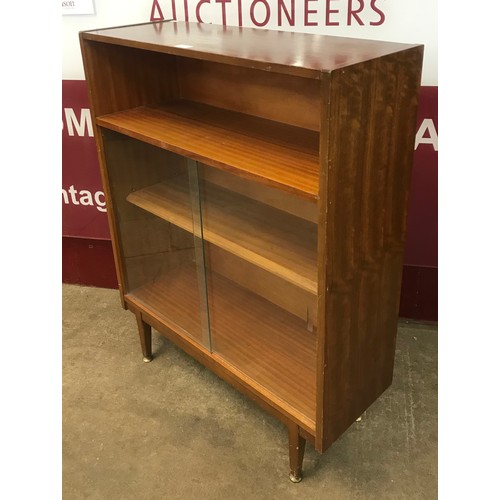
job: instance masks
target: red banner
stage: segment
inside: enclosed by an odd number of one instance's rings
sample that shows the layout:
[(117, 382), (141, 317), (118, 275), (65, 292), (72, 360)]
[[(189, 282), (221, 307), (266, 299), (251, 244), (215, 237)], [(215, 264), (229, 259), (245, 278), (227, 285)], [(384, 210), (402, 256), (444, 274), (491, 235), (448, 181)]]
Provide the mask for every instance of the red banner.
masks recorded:
[(92, 125), (86, 84), (85, 80), (62, 80), (62, 124), (63, 128), (62, 147), (62, 220), (63, 236), (97, 239), (110, 239), (104, 195), (100, 177), (97, 153)]
[(405, 264), (409, 265), (427, 267), (438, 267), (438, 138), (437, 134), (438, 126), (438, 86), (429, 87), (421, 87), (419, 113), (417, 123), (416, 144), (409, 204), (407, 239), (406, 243)]

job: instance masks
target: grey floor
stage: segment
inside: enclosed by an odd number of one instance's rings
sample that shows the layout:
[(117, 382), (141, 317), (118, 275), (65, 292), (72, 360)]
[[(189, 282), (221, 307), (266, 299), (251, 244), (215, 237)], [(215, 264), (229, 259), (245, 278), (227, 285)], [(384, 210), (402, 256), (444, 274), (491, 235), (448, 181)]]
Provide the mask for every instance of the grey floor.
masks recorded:
[(304, 479), (299, 485), (289, 482), (287, 434), (283, 425), (265, 413), (155, 332), (153, 343), (155, 358), (152, 363), (143, 364), (134, 316), (121, 308), (117, 291), (69, 285), (63, 285), (63, 496), (64, 500), (81, 499), (195, 499), (199, 500), (222, 499), (437, 499), (437, 328), (400, 322), (393, 385), (369, 408), (361, 422), (355, 424), (322, 456), (307, 444), (304, 462)]

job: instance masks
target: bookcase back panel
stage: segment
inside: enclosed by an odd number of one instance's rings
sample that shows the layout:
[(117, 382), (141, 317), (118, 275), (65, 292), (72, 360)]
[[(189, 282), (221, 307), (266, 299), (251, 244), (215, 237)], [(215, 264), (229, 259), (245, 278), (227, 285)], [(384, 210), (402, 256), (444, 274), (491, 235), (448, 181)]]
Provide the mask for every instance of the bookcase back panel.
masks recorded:
[(182, 98), (252, 115), (312, 130), (319, 131), (320, 115), (319, 80), (306, 78), (206, 61), (179, 57), (177, 63), (179, 91)]

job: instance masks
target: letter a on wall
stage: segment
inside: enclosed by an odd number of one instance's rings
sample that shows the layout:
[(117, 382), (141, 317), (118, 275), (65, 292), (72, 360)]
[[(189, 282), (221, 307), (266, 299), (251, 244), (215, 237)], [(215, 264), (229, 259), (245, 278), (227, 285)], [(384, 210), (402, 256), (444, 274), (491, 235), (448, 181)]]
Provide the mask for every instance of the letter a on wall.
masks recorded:
[[(164, 17), (160, 6), (158, 2), (158, 0), (154, 0), (152, 6), (150, 18), (150, 21), (160, 21), (164, 20)], [(157, 14), (157, 15), (154, 14), (158, 13)]]

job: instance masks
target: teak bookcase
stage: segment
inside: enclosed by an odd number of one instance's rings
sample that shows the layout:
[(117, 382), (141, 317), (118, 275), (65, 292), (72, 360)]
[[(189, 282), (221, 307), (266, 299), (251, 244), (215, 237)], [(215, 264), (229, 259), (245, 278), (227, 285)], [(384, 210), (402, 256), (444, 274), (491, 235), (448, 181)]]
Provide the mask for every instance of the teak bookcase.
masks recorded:
[(423, 51), (423, 46), (183, 22), (157, 22), (79, 33), (105, 192), (122, 305), (136, 315), (144, 359), (152, 360), (151, 333), (152, 327), (286, 424), (289, 434), (291, 480), (300, 481), (306, 439), (323, 453), (392, 382), (408, 202)]

